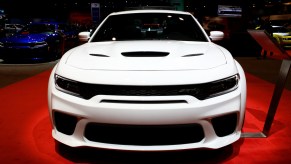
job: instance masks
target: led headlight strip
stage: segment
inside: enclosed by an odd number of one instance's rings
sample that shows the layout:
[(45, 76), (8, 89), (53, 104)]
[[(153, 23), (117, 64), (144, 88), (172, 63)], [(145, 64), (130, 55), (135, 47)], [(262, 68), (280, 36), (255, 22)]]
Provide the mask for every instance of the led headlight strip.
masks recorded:
[(56, 74), (55, 75), (55, 84), (57, 89), (66, 93), (76, 96), (80, 97), (82, 95), (80, 95), (81, 90), (79, 82), (65, 78)]
[(207, 83), (202, 84), (198, 87), (196, 88), (199, 88), (199, 91), (195, 97), (196, 97), (201, 100), (209, 98), (218, 96), (232, 91), (238, 88), (239, 76), (237, 73), (236, 75), (223, 79)]

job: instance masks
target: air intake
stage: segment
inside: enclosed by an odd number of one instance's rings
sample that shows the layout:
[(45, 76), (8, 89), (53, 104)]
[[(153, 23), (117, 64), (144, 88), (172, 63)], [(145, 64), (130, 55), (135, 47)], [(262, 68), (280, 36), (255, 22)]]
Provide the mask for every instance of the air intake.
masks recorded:
[(126, 57), (164, 57), (170, 54), (168, 53), (170, 52), (163, 52), (147, 51), (138, 51), (134, 52), (122, 52), (121, 54)]

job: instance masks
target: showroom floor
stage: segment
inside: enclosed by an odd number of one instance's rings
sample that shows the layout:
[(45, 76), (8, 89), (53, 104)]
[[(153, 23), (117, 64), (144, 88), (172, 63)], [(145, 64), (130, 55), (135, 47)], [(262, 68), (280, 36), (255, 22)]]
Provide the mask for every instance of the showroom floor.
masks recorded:
[[(0, 138), (0, 163), (92, 163), (102, 163), (106, 164), (127, 163), (183, 163), (187, 164), (194, 163), (210, 164), (223, 163), (233, 164), (242, 163), (291, 163), (291, 123), (289, 118), (291, 117), (290, 102), (291, 95), (290, 82), (291, 75), (288, 77), (269, 136), (266, 138), (242, 138), (237, 142), (223, 149), (213, 151), (209, 150), (176, 151), (174, 152), (131, 152), (89, 149), (69, 149), (66, 147), (56, 147), (54, 141), (51, 136), (51, 126), (47, 109), (47, 84), (50, 71), (56, 62), (48, 63), (26, 65), (16, 65), (0, 64), (0, 107), (1, 111), (0, 120), (1, 133)], [(262, 130), (273, 92), (274, 86), (282, 61), (274, 58), (258, 59), (254, 57), (237, 57), (236, 59), (241, 63), (246, 73), (248, 89), (246, 118), (243, 130), (245, 132), (259, 132)]]

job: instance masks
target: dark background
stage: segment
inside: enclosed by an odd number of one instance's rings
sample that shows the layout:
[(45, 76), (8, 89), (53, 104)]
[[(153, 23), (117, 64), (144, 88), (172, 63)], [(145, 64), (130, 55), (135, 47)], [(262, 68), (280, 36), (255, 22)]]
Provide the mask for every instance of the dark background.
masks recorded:
[[(109, 13), (113, 11), (117, 11), (125, 9), (126, 7), (141, 6), (163, 6), (176, 5), (170, 0), (43, 0), (39, 1), (31, 0), (0, 0), (0, 9), (3, 8), (8, 16), (13, 17), (20, 17), (24, 18), (29, 17), (52, 17), (60, 19), (66, 19), (69, 13), (73, 11), (86, 11), (90, 12), (90, 3), (100, 3), (101, 9), (101, 14), (103, 18)], [(197, 15), (208, 15), (215, 16), (217, 13), (217, 5), (232, 5), (241, 6), (243, 9), (243, 16), (247, 17), (268, 14), (277, 14), (289, 12), (290, 13), (290, 5), (284, 5), (291, 0), (184, 0), (184, 10), (188, 11), (193, 12)], [(282, 9), (287, 7), (288, 9)]]
[[(190, 12), (198, 19), (203, 26), (208, 26), (207, 22), (211, 22), (213, 18), (221, 20), (218, 24), (212, 25), (212, 30), (223, 30), (227, 36), (225, 40), (219, 43), (228, 49), (233, 54), (236, 56), (258, 56), (261, 52), (261, 47), (248, 35), (247, 30), (259, 26), (262, 20), (272, 15), (291, 14), (291, 0), (179, 0), (99, 0), (42, 0), (38, 1), (32, 0), (0, 0), (0, 9), (4, 10), (6, 15), (5, 23), (20, 23), (25, 24), (36, 20), (59, 21), (96, 27), (109, 13), (127, 9), (131, 7), (156, 6), (171, 6), (173, 7), (182, 6), (183, 10)], [(228, 5), (241, 7), (242, 13), (240, 17), (221, 17), (217, 15), (218, 5)], [(100, 3), (100, 20), (93, 23), (91, 15), (91, 3)], [(291, 24), (291, 19), (290, 17), (287, 23)]]

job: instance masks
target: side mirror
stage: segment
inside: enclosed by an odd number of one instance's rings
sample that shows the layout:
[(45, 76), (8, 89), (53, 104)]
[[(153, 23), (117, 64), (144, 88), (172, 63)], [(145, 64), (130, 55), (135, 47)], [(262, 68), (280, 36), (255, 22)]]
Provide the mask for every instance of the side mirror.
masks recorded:
[(84, 32), (80, 32), (78, 35), (79, 41), (82, 42), (88, 42), (88, 41), (90, 38), (90, 32), (86, 31)]
[(210, 31), (210, 37), (212, 41), (219, 41), (223, 39), (224, 37), (224, 33), (221, 31)]

